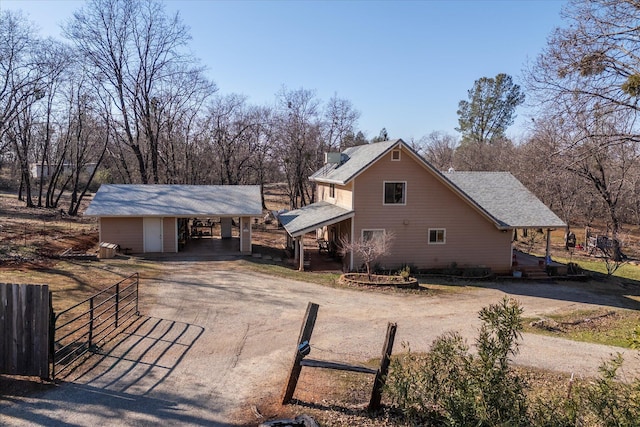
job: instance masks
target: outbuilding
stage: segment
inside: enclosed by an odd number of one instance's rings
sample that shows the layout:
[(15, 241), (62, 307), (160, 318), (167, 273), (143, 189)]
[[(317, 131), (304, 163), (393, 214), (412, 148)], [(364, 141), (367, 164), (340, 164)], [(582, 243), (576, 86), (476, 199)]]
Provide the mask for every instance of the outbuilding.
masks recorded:
[[(251, 219), (262, 215), (260, 187), (255, 185), (155, 185), (103, 184), (95, 195), (84, 215), (99, 218), (99, 238), (101, 242), (113, 243), (132, 253), (176, 253), (192, 238), (213, 237), (213, 229), (219, 225), (219, 239), (239, 239), (239, 252), (244, 253), (251, 253), (252, 248), (251, 235)], [(238, 230), (235, 237), (233, 231), (234, 222)]]

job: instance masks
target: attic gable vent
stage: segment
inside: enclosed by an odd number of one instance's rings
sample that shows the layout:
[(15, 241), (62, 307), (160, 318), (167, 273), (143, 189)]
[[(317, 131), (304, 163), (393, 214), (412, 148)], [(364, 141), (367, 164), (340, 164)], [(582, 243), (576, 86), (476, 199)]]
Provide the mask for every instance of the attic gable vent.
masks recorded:
[(394, 161), (400, 161), (401, 159), (401, 150), (399, 149), (393, 149), (391, 153), (391, 160)]

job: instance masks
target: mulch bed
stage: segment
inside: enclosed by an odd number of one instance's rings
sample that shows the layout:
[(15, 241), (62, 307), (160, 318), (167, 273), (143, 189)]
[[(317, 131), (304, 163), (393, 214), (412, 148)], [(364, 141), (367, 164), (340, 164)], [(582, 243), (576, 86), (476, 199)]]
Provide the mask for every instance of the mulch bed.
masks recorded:
[(382, 287), (386, 286), (402, 288), (417, 288), (419, 287), (417, 279), (410, 277), (406, 279), (401, 276), (393, 275), (378, 275), (372, 274), (370, 280), (367, 274), (361, 273), (346, 273), (341, 276), (340, 280), (343, 284), (350, 285), (373, 287)]

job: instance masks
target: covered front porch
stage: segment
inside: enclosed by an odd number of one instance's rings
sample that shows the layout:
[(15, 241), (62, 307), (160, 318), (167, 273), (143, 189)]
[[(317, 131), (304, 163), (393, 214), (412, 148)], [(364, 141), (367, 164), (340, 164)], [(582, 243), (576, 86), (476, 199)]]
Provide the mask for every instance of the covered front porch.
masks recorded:
[(305, 235), (312, 234), (318, 246), (318, 255), (325, 251), (327, 255), (339, 256), (340, 240), (344, 238), (349, 238), (352, 234), (352, 219), (355, 212), (327, 202), (322, 201), (291, 211), (280, 213), (277, 218), (287, 232), (287, 247), (293, 250), (299, 271), (303, 271), (310, 266), (311, 260), (310, 254), (305, 254)]

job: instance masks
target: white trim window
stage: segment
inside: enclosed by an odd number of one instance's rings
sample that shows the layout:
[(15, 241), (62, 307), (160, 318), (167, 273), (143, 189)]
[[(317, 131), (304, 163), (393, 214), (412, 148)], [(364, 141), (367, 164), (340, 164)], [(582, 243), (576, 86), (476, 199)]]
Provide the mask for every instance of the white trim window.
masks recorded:
[(430, 228), (428, 231), (428, 244), (445, 244), (446, 242), (446, 229)]
[(361, 232), (361, 240), (364, 242), (384, 238), (385, 233), (385, 229), (362, 229)]
[(406, 181), (385, 181), (383, 184), (383, 205), (406, 205), (406, 189), (407, 185)]
[(335, 198), (335, 184), (329, 184), (329, 197), (331, 198)]
[(391, 160), (394, 161), (400, 161), (401, 159), (401, 150), (399, 149), (393, 149), (391, 153)]

